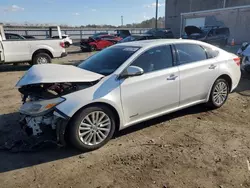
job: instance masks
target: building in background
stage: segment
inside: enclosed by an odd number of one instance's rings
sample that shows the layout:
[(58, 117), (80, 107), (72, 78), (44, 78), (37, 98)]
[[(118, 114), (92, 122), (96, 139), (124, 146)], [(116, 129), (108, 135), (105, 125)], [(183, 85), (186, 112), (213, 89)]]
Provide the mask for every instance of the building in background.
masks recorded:
[(224, 26), (229, 27), (231, 35), (231, 39), (235, 39), (236, 43), (240, 43), (244, 41), (250, 41), (250, 24), (248, 24), (250, 19), (250, 0), (166, 0), (165, 24), (167, 28), (171, 28), (176, 36), (179, 37), (183, 32), (184, 27), (188, 25), (194, 25), (199, 27), (215, 25), (213, 26)]

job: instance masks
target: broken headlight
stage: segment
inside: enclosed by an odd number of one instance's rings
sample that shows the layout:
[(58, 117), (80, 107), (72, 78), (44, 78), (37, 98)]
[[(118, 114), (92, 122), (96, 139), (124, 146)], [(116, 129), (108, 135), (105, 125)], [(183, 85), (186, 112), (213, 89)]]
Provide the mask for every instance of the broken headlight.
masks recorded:
[(22, 105), (20, 109), (20, 113), (26, 114), (29, 115), (41, 115), (50, 111), (57, 105), (61, 103), (67, 99), (65, 99), (60, 97), (58, 98), (47, 100), (43, 100), (37, 101), (27, 102)]

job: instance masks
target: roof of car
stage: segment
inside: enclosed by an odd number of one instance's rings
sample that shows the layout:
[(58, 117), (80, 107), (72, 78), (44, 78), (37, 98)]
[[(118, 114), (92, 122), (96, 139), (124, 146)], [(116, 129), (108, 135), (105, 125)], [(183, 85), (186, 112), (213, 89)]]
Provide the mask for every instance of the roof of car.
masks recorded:
[(133, 34), (129, 36), (154, 36), (152, 34), (148, 34), (144, 33), (142, 34)]
[(109, 36), (116, 37), (113, 35), (105, 34), (103, 35), (99, 35), (99, 37), (111, 37)]
[[(129, 42), (128, 46), (130, 46), (145, 47), (161, 45), (166, 44), (181, 43), (185, 42), (192, 43), (199, 43), (199, 41), (188, 40), (182, 39), (155, 39), (153, 40), (145, 40)], [(124, 45), (127, 43), (122, 43), (120, 44), (116, 44), (119, 45)]]

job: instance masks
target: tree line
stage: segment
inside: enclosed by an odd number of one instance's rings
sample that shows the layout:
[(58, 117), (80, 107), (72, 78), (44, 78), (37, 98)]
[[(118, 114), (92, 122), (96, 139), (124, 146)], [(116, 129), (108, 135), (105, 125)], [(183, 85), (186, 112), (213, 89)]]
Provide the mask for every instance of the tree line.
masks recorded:
[[(136, 23), (128, 24), (121, 26), (108, 25), (108, 24), (101, 25), (91, 24), (78, 26), (72, 28), (151, 28), (155, 27), (156, 18), (151, 18), (151, 19), (145, 20), (140, 23)], [(13, 27), (17, 28), (20, 27), (20, 28), (25, 27), (29, 27), (38, 28), (36, 27), (42, 28), (40, 27), (45, 28), (50, 26), (50, 24), (27, 24), (29, 23), (21, 24), (15, 24), (7, 23), (3, 25), (7, 26), (9, 28)], [(157, 21), (159, 29), (160, 28), (164, 28), (165, 26), (165, 17), (159, 17)], [(60, 26), (64, 28), (71, 28), (73, 27), (66, 24), (61, 24)]]

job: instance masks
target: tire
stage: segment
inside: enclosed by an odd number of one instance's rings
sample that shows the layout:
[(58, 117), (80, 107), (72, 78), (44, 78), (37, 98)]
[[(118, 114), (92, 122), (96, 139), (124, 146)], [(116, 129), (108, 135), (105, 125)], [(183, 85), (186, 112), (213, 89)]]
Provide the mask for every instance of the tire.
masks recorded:
[[(224, 105), (224, 104), (227, 100), (229, 93), (229, 84), (225, 79), (221, 78), (220, 78), (216, 80), (212, 88), (210, 95), (209, 100), (207, 104), (210, 107), (214, 109), (220, 108), (220, 107)], [(220, 85), (222, 87), (223, 89), (220, 89)], [(222, 94), (215, 94), (219, 92)]]
[(65, 42), (65, 48), (69, 48), (70, 47), (70, 43), (69, 42)]
[(90, 51), (93, 52), (97, 50), (97, 47), (95, 45), (91, 45), (90, 47)]
[(46, 53), (39, 53), (35, 55), (32, 60), (31, 65), (38, 64), (46, 64), (51, 63), (51, 57)]
[[(76, 114), (69, 125), (69, 132), (68, 136), (71, 143), (74, 147), (84, 152), (89, 151), (95, 150), (101, 147), (107, 143), (112, 137), (115, 131), (115, 117), (111, 110), (107, 107), (103, 105), (98, 105), (94, 106), (83, 109)], [(97, 116), (101, 119), (100, 121), (105, 123), (99, 125), (95, 127), (90, 125), (89, 121), (87, 121), (87, 117), (89, 117), (89, 120), (92, 121), (93, 113), (97, 114), (98, 113), (100, 114)], [(107, 129), (110, 131), (99, 130), (97, 129)], [(102, 119), (101, 118), (103, 114), (105, 114), (104, 118)], [(81, 126), (81, 123), (85, 123), (83, 124)], [(102, 140), (102, 142), (100, 138), (104, 139)], [(79, 135), (82, 134), (82, 136)], [(105, 125), (108, 124), (110, 125)], [(81, 128), (82, 130), (79, 129)]]

